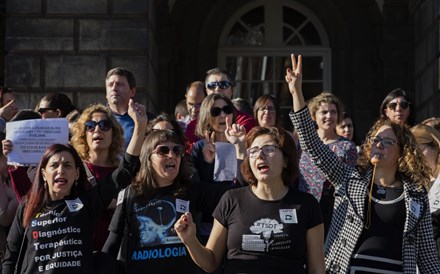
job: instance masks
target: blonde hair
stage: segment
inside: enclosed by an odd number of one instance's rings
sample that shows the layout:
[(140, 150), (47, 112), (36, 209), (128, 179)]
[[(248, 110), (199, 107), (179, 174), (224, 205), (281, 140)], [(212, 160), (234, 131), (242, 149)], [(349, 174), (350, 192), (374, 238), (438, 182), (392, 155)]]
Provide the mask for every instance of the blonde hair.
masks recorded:
[(235, 108), (231, 100), (222, 94), (216, 93), (212, 93), (204, 99), (200, 108), (200, 112), (195, 131), (196, 136), (203, 138), (205, 137), (205, 131), (212, 132), (212, 126), (213, 118), (211, 114), (211, 109), (214, 105), (216, 100), (223, 100), (226, 104), (230, 106), (234, 109), (233, 114), (233, 123), (235, 122), (236, 116)]
[(121, 126), (114, 117), (110, 110), (102, 104), (93, 104), (84, 110), (76, 122), (72, 125), (72, 133), (73, 135), (70, 141), (80, 156), (83, 161), (89, 159), (89, 154), (90, 148), (87, 143), (86, 132), (85, 127), (85, 123), (91, 119), (94, 113), (102, 113), (106, 115), (113, 125), (112, 130), (112, 141), (109, 150), (109, 154), (110, 162), (115, 165), (118, 165), (120, 156), (122, 152), (124, 143), (123, 130)]
[(336, 106), (338, 117), (337, 124), (341, 123), (342, 117), (342, 115), (344, 111), (344, 107), (341, 101), (333, 94), (325, 91), (310, 99), (308, 103), (308, 108), (313, 120), (316, 120), (316, 112), (317, 112), (319, 108), (321, 103), (333, 104)]
[(413, 135), (407, 126), (391, 122), (389, 119), (380, 118), (373, 126), (368, 133), (363, 145), (362, 145), (358, 160), (358, 167), (364, 172), (370, 170), (373, 166), (370, 161), (370, 156), (372, 144), (368, 141), (370, 137), (375, 135), (381, 126), (390, 126), (397, 138), (401, 153), (397, 163), (398, 167), (398, 173), (408, 178), (420, 188), (428, 189), (430, 182), (430, 170), (426, 163), (423, 155), (419, 149), (418, 149), (416, 141)]
[(411, 128), (411, 132), (412, 132), (418, 144), (426, 144), (430, 146), (432, 148), (437, 151), (436, 167), (435, 170), (432, 170), (433, 177), (437, 177), (437, 176), (440, 171), (440, 132), (439, 132), (434, 128), (430, 126), (423, 124), (418, 124)]

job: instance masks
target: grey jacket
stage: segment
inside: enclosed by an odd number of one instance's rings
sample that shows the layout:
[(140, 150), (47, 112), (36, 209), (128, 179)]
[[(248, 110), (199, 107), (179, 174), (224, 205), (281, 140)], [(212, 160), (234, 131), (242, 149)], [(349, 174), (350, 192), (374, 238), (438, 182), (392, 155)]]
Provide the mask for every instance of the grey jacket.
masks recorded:
[[(325, 262), (327, 273), (347, 273), (352, 255), (357, 242), (364, 228), (366, 216), (365, 217), (366, 198), (368, 194), (368, 186), (372, 176), (372, 171), (363, 176), (355, 167), (351, 167), (338, 160), (336, 156), (319, 139), (307, 108), (295, 113), (291, 112), (290, 117), (294, 126), (298, 133), (301, 147), (308, 151), (317, 167), (326, 175), (335, 188), (335, 203), (331, 227), (325, 245)], [(416, 184), (405, 178), (403, 183), (406, 211), (405, 225), (403, 231), (402, 256), (404, 273), (416, 273), (416, 267), (422, 273), (440, 273), (440, 262), (437, 256), (435, 243), (433, 237), (433, 232), (427, 194), (425, 190), (417, 188)]]

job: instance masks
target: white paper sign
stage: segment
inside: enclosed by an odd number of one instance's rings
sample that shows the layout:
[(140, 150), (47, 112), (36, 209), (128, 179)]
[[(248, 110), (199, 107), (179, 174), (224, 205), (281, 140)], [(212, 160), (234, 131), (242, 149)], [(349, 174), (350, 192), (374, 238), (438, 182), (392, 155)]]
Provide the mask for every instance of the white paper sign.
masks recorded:
[(233, 144), (222, 142), (215, 142), (215, 158), (214, 169), (213, 180), (218, 182), (223, 181), (233, 181), (237, 176), (237, 159), (235, 147)]
[(6, 125), (6, 139), (12, 141), (13, 147), (13, 151), (7, 155), (7, 161), (9, 165), (20, 165), (25, 166), (38, 164), (42, 155), (48, 146), (56, 143), (67, 144), (69, 139), (68, 121), (64, 118), (53, 118), (51, 119), (37, 119), (9, 122)]

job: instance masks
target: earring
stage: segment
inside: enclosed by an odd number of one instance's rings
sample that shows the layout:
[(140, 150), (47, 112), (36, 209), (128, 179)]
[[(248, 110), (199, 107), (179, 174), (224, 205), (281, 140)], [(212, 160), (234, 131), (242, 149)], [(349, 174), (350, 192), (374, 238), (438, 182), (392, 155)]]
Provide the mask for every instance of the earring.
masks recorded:
[(75, 183), (75, 187), (79, 186), (78, 185), (78, 181), (76, 179), (74, 185)]
[(44, 180), (44, 189), (47, 189), (47, 182), (48, 181)]

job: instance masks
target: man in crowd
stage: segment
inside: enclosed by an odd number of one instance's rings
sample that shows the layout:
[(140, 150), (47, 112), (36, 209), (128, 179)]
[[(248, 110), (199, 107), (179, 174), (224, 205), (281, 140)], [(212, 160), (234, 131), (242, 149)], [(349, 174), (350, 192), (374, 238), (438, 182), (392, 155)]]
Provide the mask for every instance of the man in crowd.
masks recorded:
[[(106, 97), (108, 106), (113, 113), (116, 119), (121, 125), (124, 131), (124, 136), (126, 147), (131, 139), (134, 128), (134, 122), (127, 113), (129, 100), (135, 96), (136, 92), (136, 83), (134, 75), (127, 69), (120, 67), (116, 67), (107, 72), (105, 81), (106, 91)], [(148, 120), (154, 119), (154, 114), (147, 112)]]

